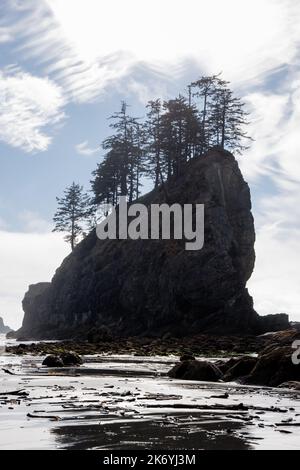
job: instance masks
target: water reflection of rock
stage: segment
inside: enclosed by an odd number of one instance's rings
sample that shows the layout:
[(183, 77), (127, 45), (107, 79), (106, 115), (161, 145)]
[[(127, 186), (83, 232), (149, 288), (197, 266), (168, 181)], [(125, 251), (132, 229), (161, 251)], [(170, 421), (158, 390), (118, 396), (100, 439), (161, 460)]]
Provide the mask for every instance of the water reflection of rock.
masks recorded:
[(110, 450), (117, 449), (121, 450), (144, 449), (152, 450), (157, 449), (170, 449), (241, 450), (249, 449), (250, 445), (247, 441), (246, 436), (242, 436), (243, 423), (217, 420), (210, 416), (203, 416), (188, 414), (189, 415), (153, 416), (146, 420), (134, 421), (118, 421), (102, 424), (77, 426), (71, 425), (57, 427), (52, 430), (60, 447), (73, 450), (90, 449), (103, 449)]

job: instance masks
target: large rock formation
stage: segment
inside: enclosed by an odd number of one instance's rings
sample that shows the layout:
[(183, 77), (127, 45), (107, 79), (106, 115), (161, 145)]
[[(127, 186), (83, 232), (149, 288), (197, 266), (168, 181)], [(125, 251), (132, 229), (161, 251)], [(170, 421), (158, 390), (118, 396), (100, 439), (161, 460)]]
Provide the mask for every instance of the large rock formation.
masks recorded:
[(1, 316), (0, 319), (0, 334), (5, 334), (11, 331), (11, 328), (10, 328), (4, 324), (3, 318)]
[[(214, 149), (208, 155), (187, 164), (183, 174), (179, 179), (170, 180), (165, 189), (159, 188), (140, 199), (146, 205), (165, 202), (172, 203), (205, 203), (205, 241), (203, 249), (198, 251), (186, 251), (184, 240), (99, 240), (94, 232), (85, 238), (64, 261), (51, 282), (30, 286), (23, 302), (25, 317), (18, 336), (36, 338), (58, 338), (76, 336), (84, 337), (91, 328), (109, 327), (113, 334), (123, 335), (162, 334), (169, 332), (175, 335), (203, 332), (222, 334), (234, 333), (245, 334), (266, 331), (264, 324), (253, 309), (252, 299), (245, 286), (253, 270), (255, 258), (254, 247), (255, 236), (249, 188), (242, 176), (236, 161), (230, 153)], [(287, 327), (287, 320), (282, 319), (276, 327), (280, 329)]]

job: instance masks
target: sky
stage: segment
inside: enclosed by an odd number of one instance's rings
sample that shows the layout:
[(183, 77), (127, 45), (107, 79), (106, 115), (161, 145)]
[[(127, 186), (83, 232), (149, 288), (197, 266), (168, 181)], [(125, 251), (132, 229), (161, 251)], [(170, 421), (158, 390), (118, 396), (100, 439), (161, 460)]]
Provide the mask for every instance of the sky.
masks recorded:
[(49, 280), (69, 250), (61, 235), (51, 232), (57, 198), (72, 181), (80, 182), (88, 190), (91, 174), (102, 157), (101, 142), (109, 133), (108, 116), (120, 108), (120, 100), (127, 100), (133, 115), (143, 117), (145, 101), (159, 97), (169, 99), (184, 91), (187, 84), (203, 75), (221, 73), (237, 94), (243, 98), (251, 115), (250, 133), (255, 140), (251, 148), (239, 157), (240, 167), (251, 190), (256, 230), (256, 266), (248, 285), (256, 310), (261, 314), (287, 312), (293, 320), (300, 321), (300, 161), (298, 148), (300, 117), (300, 2), (293, 0), (142, 0), (0, 0), (0, 315), (13, 328), (20, 327), (23, 315), (21, 302), (29, 284)]

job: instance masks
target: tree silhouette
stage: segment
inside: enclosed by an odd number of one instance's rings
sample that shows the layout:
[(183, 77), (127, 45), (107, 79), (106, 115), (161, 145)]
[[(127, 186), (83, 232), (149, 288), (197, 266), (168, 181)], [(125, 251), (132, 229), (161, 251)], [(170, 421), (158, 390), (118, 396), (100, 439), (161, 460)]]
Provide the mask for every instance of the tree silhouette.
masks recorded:
[(244, 108), (245, 106), (241, 99), (234, 96), (232, 90), (228, 89), (229, 82), (220, 80), (213, 96), (213, 101), (211, 109), (211, 123), (212, 137), (214, 145), (219, 145), (224, 149), (226, 148), (237, 153), (241, 153), (242, 151), (247, 149), (252, 138), (248, 136), (246, 130), (248, 123), (248, 114)]
[(220, 78), (220, 74), (207, 77), (203, 77), (196, 81), (191, 83), (190, 88), (192, 90), (191, 95), (198, 100), (199, 116), (201, 122), (200, 131), (200, 157), (204, 153), (211, 147), (216, 145), (239, 153), (248, 148), (247, 142), (252, 140), (247, 134), (246, 129), (248, 122), (247, 118), (248, 114), (245, 110), (245, 105), (240, 98), (235, 97), (232, 91), (229, 87), (230, 83)]
[(190, 86), (192, 90), (192, 96), (198, 98), (198, 104), (200, 125), (199, 130), (199, 154), (203, 156), (203, 153), (207, 151), (210, 145), (211, 132), (211, 116), (212, 98), (215, 94), (220, 81), (219, 76), (215, 75), (211, 76), (205, 76), (194, 82), (192, 82)]
[(167, 177), (169, 178), (173, 175), (180, 176), (183, 164), (191, 157), (190, 152), (190, 148), (195, 146), (199, 129), (199, 123), (195, 106), (189, 104), (185, 97), (179, 95), (178, 98), (164, 102), (163, 107), (164, 112), (161, 119), (162, 131), (162, 147), (164, 158), (164, 168), (166, 168)]
[(159, 186), (159, 184), (164, 182), (163, 172), (162, 137), (162, 127), (161, 122), (162, 108), (161, 99), (156, 99), (158, 100), (149, 101), (146, 107), (148, 111), (146, 116), (146, 120), (144, 126), (144, 130), (146, 137), (146, 149), (148, 172), (149, 176), (153, 179), (155, 188)]
[(93, 201), (97, 204), (110, 203), (116, 206), (120, 195), (127, 196), (130, 202), (139, 196), (142, 183), (141, 178), (145, 171), (144, 161), (145, 159), (145, 133), (143, 128), (139, 123), (137, 118), (132, 117), (127, 114), (127, 104), (122, 101), (121, 111), (114, 114), (110, 117), (113, 121), (110, 127), (114, 129), (116, 133), (104, 140), (102, 146), (107, 152), (104, 157), (103, 161), (92, 174), (94, 178), (91, 182), (93, 191), (95, 196)]
[(72, 251), (73, 250), (79, 237), (85, 234), (84, 228), (84, 224), (91, 215), (90, 197), (83, 191), (83, 187), (73, 182), (71, 186), (67, 187), (64, 191), (64, 196), (61, 198), (56, 197), (58, 204), (58, 208), (53, 218), (55, 225), (53, 232), (66, 232), (65, 241), (71, 244)]
[(103, 160), (93, 173), (92, 188), (94, 195), (94, 203), (100, 205), (107, 202), (117, 206), (120, 194), (127, 196), (129, 203), (139, 197), (142, 177), (146, 175), (152, 179), (156, 189), (160, 184), (166, 194), (165, 181), (171, 177), (179, 177), (185, 164), (191, 159), (203, 157), (211, 147), (218, 146), (239, 153), (246, 149), (252, 139), (247, 135), (248, 115), (245, 109), (245, 105), (240, 98), (234, 96), (228, 82), (222, 79), (220, 75), (202, 77), (188, 85), (188, 92), (186, 97), (182, 95), (163, 102), (159, 99), (149, 101), (146, 106), (146, 117), (143, 123), (128, 114), (128, 104), (122, 102), (120, 111), (115, 113), (110, 117), (112, 121), (110, 125), (114, 132), (111, 136), (104, 140), (103, 147), (106, 152)]

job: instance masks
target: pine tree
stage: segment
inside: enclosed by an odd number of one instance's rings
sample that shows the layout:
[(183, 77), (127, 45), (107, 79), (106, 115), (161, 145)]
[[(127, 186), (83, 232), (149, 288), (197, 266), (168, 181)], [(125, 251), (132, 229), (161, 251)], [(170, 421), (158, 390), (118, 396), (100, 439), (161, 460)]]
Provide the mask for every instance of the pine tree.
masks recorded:
[(145, 160), (146, 162), (146, 153), (145, 148), (146, 144), (145, 137), (145, 131), (143, 127), (138, 123), (137, 119), (132, 118), (129, 128), (130, 144), (128, 181), (129, 179), (129, 190), (128, 197), (130, 202), (139, 197), (140, 193), (140, 189), (142, 185), (141, 177), (146, 173)]
[(160, 183), (164, 183), (163, 157), (162, 146), (162, 125), (161, 121), (162, 113), (162, 107), (161, 100), (157, 99), (148, 102), (146, 107), (148, 111), (146, 117), (146, 121), (144, 125), (144, 130), (146, 137), (146, 150), (149, 176), (154, 180), (154, 188), (158, 187)]
[(214, 75), (212, 76), (202, 76), (199, 80), (192, 82), (190, 86), (192, 89), (192, 97), (197, 98), (198, 102), (200, 126), (198, 133), (198, 146), (196, 151), (199, 155), (203, 155), (209, 148), (211, 144), (212, 134), (213, 133), (211, 125), (212, 101), (217, 89), (219, 85), (220, 80), (218, 75)]
[(145, 172), (144, 165), (145, 154), (144, 149), (144, 132), (137, 119), (127, 114), (127, 106), (124, 101), (121, 107), (121, 111), (114, 114), (109, 118), (114, 120), (110, 127), (116, 131), (113, 135), (104, 140), (103, 147), (107, 152), (102, 163), (97, 168), (93, 173), (92, 188), (95, 195), (94, 202), (97, 204), (110, 203), (114, 205), (118, 204), (119, 195), (128, 196), (129, 202), (140, 195), (141, 179), (141, 175)]
[(71, 244), (71, 249), (73, 250), (79, 237), (85, 235), (85, 223), (91, 214), (90, 197), (83, 191), (83, 187), (73, 182), (71, 186), (67, 187), (64, 192), (64, 196), (61, 198), (56, 197), (58, 204), (58, 208), (53, 218), (55, 225), (53, 232), (66, 232), (65, 241)]
[(178, 98), (164, 102), (163, 106), (164, 112), (161, 119), (162, 129), (162, 148), (164, 156), (164, 169), (166, 166), (167, 177), (174, 175), (178, 176), (181, 174), (182, 166), (187, 160), (191, 158), (190, 149), (195, 146), (199, 129), (199, 122), (195, 106), (189, 104), (185, 97), (179, 95)]
[(214, 76), (203, 77), (190, 85), (193, 91), (192, 96), (200, 99), (200, 103), (197, 103), (199, 107), (199, 114), (201, 122), (200, 133), (200, 155), (202, 155), (211, 147), (217, 145), (232, 151), (240, 152), (248, 148), (246, 142), (252, 140), (247, 134), (246, 127), (248, 124), (247, 118), (248, 114), (245, 110), (245, 105), (239, 98), (235, 97), (229, 87), (230, 83), (220, 78), (220, 75), (212, 75)]
[(130, 202), (139, 197), (143, 175), (150, 176), (154, 183), (155, 188), (161, 185), (168, 200), (165, 181), (172, 176), (178, 177), (182, 173), (182, 169), (185, 163), (193, 158), (201, 157), (212, 147), (217, 146), (238, 152), (248, 147), (246, 142), (251, 140), (246, 131), (247, 123), (247, 116), (244, 103), (232, 93), (229, 87), (229, 83), (217, 75), (206, 77), (202, 77), (188, 86), (188, 97), (180, 96), (162, 103), (160, 99), (149, 101), (146, 107), (147, 111), (145, 123), (140, 124), (139, 120), (129, 115), (127, 111), (128, 105), (122, 101), (121, 110), (111, 116), (112, 122), (110, 126), (114, 131), (111, 136), (104, 140), (103, 147), (106, 152), (103, 160), (93, 173), (92, 188), (94, 195), (93, 203), (98, 205), (109, 204), (118, 205), (120, 195), (125, 195)]
[(248, 114), (245, 110), (245, 105), (240, 98), (234, 97), (233, 91), (228, 88), (229, 82), (224, 81), (220, 81), (213, 97), (213, 101), (211, 115), (211, 126), (213, 133), (214, 145), (220, 145), (223, 149), (225, 148), (234, 152), (239, 153), (249, 148), (249, 144), (252, 139), (247, 133), (246, 128), (249, 123), (247, 119)]
[(117, 164), (120, 172), (121, 195), (128, 195), (128, 181), (129, 165), (130, 143), (130, 125), (132, 118), (129, 117), (127, 113), (127, 103), (123, 101), (121, 104), (121, 110), (110, 117), (113, 121), (110, 127), (115, 130), (115, 134), (107, 139), (103, 143), (103, 148), (114, 151), (115, 158), (119, 160)]

